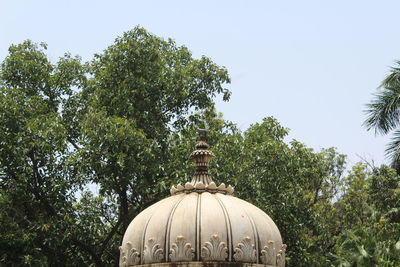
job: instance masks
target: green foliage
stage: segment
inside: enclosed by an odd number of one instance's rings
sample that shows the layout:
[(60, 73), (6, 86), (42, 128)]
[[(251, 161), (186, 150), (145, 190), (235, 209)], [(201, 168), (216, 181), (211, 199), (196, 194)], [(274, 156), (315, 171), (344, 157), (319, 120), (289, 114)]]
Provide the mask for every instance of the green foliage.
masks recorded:
[[(374, 205), (379, 211), (386, 212), (393, 212), (393, 216), (400, 206), (400, 194), (399, 179), (394, 170), (386, 166), (382, 166), (381, 168), (377, 168), (372, 171), (370, 185), (368, 189), (369, 199), (370, 205)], [(400, 222), (400, 217), (397, 217), (396, 221)]]
[(334, 149), (328, 149), (318, 153), (297, 141), (287, 144), (284, 140), (289, 130), (281, 126), (276, 119), (269, 117), (264, 119), (262, 123), (256, 123), (244, 132), (239, 131), (235, 125), (222, 119), (221, 115), (212, 110), (197, 116), (189, 126), (179, 133), (174, 134), (170, 144), (178, 146), (173, 155), (174, 161), (172, 166), (182, 166), (173, 173), (183, 183), (189, 179), (190, 163), (186, 159), (188, 152), (192, 150), (197, 136), (195, 125), (202, 121), (211, 129), (208, 139), (216, 158), (210, 163), (214, 181), (231, 184), (236, 188), (235, 195), (253, 203), (269, 214), (277, 224), (288, 247), (289, 266), (315, 266), (322, 260), (326, 260), (326, 251), (319, 246), (326, 246), (330, 239), (321, 237), (327, 229), (329, 220), (322, 222), (322, 215), (329, 208), (333, 209), (332, 203), (339, 190), (339, 177), (344, 172), (345, 156), (337, 153)]
[(45, 43), (38, 45), (29, 41), (10, 47), (9, 54), (1, 64), (0, 77), (0, 266), (117, 266), (119, 257), (118, 248), (127, 225), (142, 210), (167, 195), (171, 185), (188, 181), (194, 168), (188, 157), (198, 137), (196, 127), (210, 127), (208, 141), (216, 157), (210, 165), (214, 180), (235, 186), (237, 196), (253, 203), (269, 214), (277, 224), (288, 247), (288, 266), (374, 266), (394, 266), (399, 260), (399, 219), (399, 178), (394, 170), (386, 166), (371, 170), (358, 163), (345, 175), (346, 157), (332, 148), (317, 152), (296, 140), (285, 142), (289, 130), (280, 125), (276, 119), (269, 117), (243, 131), (215, 110), (213, 99), (219, 94), (228, 101), (230, 93), (224, 86), (230, 81), (227, 71), (207, 58), (194, 59), (186, 47), (178, 46), (171, 40), (164, 40), (138, 27), (122, 35), (89, 63), (82, 63), (80, 59), (67, 54), (53, 64), (47, 59)]
[[(54, 64), (49, 61), (45, 53), (46, 45), (28, 41), (10, 47), (9, 54), (1, 65), (0, 74), (0, 187), (0, 227), (3, 233), (0, 238), (0, 264), (43, 266), (51, 265), (106, 266), (115, 265), (118, 260), (118, 245), (121, 241), (121, 236), (132, 218), (143, 209), (167, 194), (165, 183), (172, 183), (163, 167), (169, 164), (168, 154), (171, 149), (167, 141), (173, 131), (185, 126), (186, 120), (194, 111), (213, 107), (213, 98), (220, 93), (226, 101), (231, 93), (222, 86), (230, 81), (226, 69), (215, 64), (208, 58), (194, 59), (187, 48), (178, 46), (171, 40), (166, 41), (138, 27), (126, 33), (90, 63), (81, 63), (80, 59), (67, 54)], [(99, 196), (92, 196), (85, 188), (99, 186)]]
[(340, 234), (336, 238), (336, 244), (332, 258), (332, 262), (339, 266), (397, 266), (400, 261), (400, 237), (399, 202), (398, 193), (400, 189), (400, 179), (395, 170), (385, 166), (371, 170), (367, 170), (366, 166), (360, 165), (356, 165), (351, 173), (346, 192), (342, 198), (337, 202), (340, 211), (342, 211), (341, 222), (347, 222), (348, 226), (343, 227)]
[(107, 116), (116, 116), (134, 120), (138, 128), (142, 129), (149, 138), (158, 138), (165, 137), (168, 132), (168, 123), (176, 126), (183, 125), (186, 117), (192, 108), (203, 109), (212, 107), (214, 96), (222, 93), (224, 100), (229, 100), (230, 92), (222, 86), (230, 81), (226, 69), (216, 65), (208, 58), (204, 56), (200, 59), (193, 59), (189, 50), (183, 46), (178, 47), (172, 39), (166, 41), (149, 33), (143, 29), (138, 27), (117, 38), (114, 44), (106, 49), (101, 55), (96, 55), (91, 65), (91, 72), (94, 77), (88, 87), (84, 89), (83, 93), (89, 100), (91, 106), (96, 109), (105, 111)]
[(400, 121), (400, 67), (399, 69), (400, 62), (396, 62), (397, 66), (392, 68), (391, 69), (391, 73), (385, 78), (380, 87), (378, 93), (374, 94), (374, 99), (367, 106), (367, 118), (364, 123), (368, 130), (374, 129), (376, 133), (387, 134), (392, 131), (394, 131), (392, 140), (388, 145), (386, 151), (387, 155), (392, 161), (391, 165), (400, 173), (400, 131), (398, 128)]
[[(1, 65), (0, 79), (3, 86), (0, 89), (0, 194), (1, 203), (0, 216), (2, 234), (0, 240), (1, 253), (0, 262), (19, 265), (46, 266), (50, 263), (61, 264), (66, 256), (64, 232), (68, 226), (65, 219), (70, 215), (72, 204), (75, 198), (74, 194), (78, 188), (69, 175), (65, 167), (66, 159), (69, 153), (68, 134), (62, 115), (59, 111), (72, 91), (65, 88), (73, 86), (77, 87), (83, 77), (78, 75), (71, 79), (70, 73), (81, 73), (75, 69), (80, 67), (79, 58), (72, 58), (68, 55), (60, 59), (56, 65), (51, 64), (44, 53), (45, 45), (38, 46), (26, 40), (23, 44), (10, 47), (10, 54)], [(60, 82), (59, 76), (67, 77)]]

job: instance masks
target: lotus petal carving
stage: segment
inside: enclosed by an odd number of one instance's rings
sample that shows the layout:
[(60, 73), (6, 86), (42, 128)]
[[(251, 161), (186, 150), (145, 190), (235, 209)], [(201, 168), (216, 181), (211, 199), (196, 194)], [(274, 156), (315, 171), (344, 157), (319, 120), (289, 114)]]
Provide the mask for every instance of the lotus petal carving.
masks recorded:
[(187, 182), (185, 185), (185, 189), (187, 190), (191, 190), (195, 188), (194, 187), (190, 182)]
[(216, 234), (215, 234), (211, 236), (210, 241), (205, 242), (203, 247), (201, 249), (201, 255), (203, 260), (206, 261), (225, 261), (228, 255), (228, 249), (226, 243), (221, 241), (218, 235)]
[(229, 195), (233, 194), (234, 190), (234, 188), (230, 185), (228, 185), (228, 187), (226, 189), (227, 194), (231, 194)]
[(234, 256), (235, 261), (240, 262), (248, 262), (253, 263), (257, 261), (256, 251), (254, 247), (254, 244), (251, 243), (251, 238), (247, 236), (243, 239), (243, 241), (239, 243), (238, 244), (234, 250), (235, 252), (233, 258)]
[(164, 255), (163, 249), (161, 247), (158, 243), (156, 243), (154, 238), (150, 238), (148, 241), (147, 245), (144, 246), (143, 256), (144, 258), (144, 263), (160, 262), (162, 259)]
[(225, 191), (226, 189), (226, 187), (224, 183), (221, 183), (217, 188), (218, 190)]
[(212, 182), (208, 185), (207, 186), (206, 188), (210, 190), (216, 190), (217, 188), (216, 184), (214, 183), (216, 182)]
[(205, 183), (204, 185), (201, 181), (199, 183), (198, 181), (195, 185), (195, 189), (204, 190), (206, 186), (205, 187)]
[(120, 252), (119, 267), (127, 267), (127, 259), (125, 251), (124, 251), (122, 246), (119, 247)]
[(221, 193), (229, 195), (231, 195), (235, 192), (233, 187), (229, 185), (227, 187), (224, 183), (220, 184), (217, 188), (216, 183), (212, 181), (209, 183), (204, 183), (201, 181), (193, 181), (191, 182), (186, 182), (184, 186), (181, 184), (176, 185), (176, 187), (172, 186), (170, 190), (171, 195), (174, 195), (182, 193), (198, 192), (202, 192), (206, 191), (212, 193)]
[(128, 241), (125, 246), (125, 248), (124, 249), (121, 245), (120, 250), (120, 266), (123, 267), (127, 267), (132, 265), (136, 265), (140, 263), (140, 253), (133, 247), (132, 243)]
[(177, 192), (177, 188), (174, 186), (172, 186), (170, 190), (171, 195), (173, 195)]
[(186, 242), (185, 238), (182, 236), (177, 236), (176, 241), (176, 242), (171, 245), (170, 254), (169, 254), (171, 261), (175, 262), (178, 261), (191, 261), (194, 257), (194, 249), (193, 249), (191, 244)]
[(286, 247), (287, 247), (284, 243), (281, 248), (277, 254), (277, 261), (276, 259), (277, 265), (279, 267), (285, 267), (285, 257)]
[(263, 247), (262, 251), (261, 249), (261, 254), (260, 258), (262, 263), (266, 265), (275, 265), (276, 261), (276, 253), (274, 241), (270, 240), (269, 240), (267, 245)]

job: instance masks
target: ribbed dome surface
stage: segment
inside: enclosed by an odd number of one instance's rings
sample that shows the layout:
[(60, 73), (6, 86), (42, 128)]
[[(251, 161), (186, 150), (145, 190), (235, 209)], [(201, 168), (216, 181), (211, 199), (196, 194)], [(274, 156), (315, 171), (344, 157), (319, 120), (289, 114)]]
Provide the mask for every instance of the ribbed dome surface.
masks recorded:
[(275, 266), (285, 255), (276, 256), (282, 248), (282, 240), (278, 229), (270, 217), (257, 207), (236, 197), (219, 193), (214, 194), (207, 192), (199, 193), (193, 192), (188, 194), (179, 194), (165, 199), (151, 206), (138, 215), (130, 224), (125, 234), (121, 251), (127, 266), (138, 264), (143, 264), (163, 262), (188, 261), (231, 261), (255, 263), (260, 263)]
[(232, 195), (233, 187), (222, 185), (216, 187), (208, 172), (208, 162), (214, 155), (208, 150), (208, 146), (203, 140), (198, 145), (205, 153), (201, 153), (197, 150), (190, 156), (195, 160), (197, 169), (192, 181), (184, 186), (179, 185), (171, 189), (172, 196), (158, 202), (141, 212), (131, 223), (125, 233), (120, 251), (120, 266), (125, 267), (134, 265), (173, 262), (222, 262), (255, 263), (270, 266), (285, 266), (285, 248), (278, 228), (269, 216), (260, 209), (253, 205)]

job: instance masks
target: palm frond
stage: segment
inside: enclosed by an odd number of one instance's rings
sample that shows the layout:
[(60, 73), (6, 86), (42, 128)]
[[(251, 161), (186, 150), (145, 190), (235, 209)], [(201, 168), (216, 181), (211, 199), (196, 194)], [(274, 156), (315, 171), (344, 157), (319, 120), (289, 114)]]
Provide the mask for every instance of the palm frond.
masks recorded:
[(387, 147), (385, 151), (387, 158), (390, 159), (391, 165), (391, 167), (397, 170), (398, 173), (400, 170), (400, 129), (399, 129), (394, 132), (390, 142)]
[(391, 87), (395, 86), (400, 83), (400, 61), (396, 61), (396, 63), (398, 67), (393, 67), (391, 68), (391, 72), (383, 81), (381, 85), (381, 87)]
[[(373, 96), (374, 98), (371, 103), (367, 105), (367, 110), (365, 111), (367, 114), (367, 118), (364, 123), (368, 130), (375, 129), (376, 133), (386, 134), (395, 128), (400, 125), (400, 82), (396, 82), (393, 86), (388, 86), (381, 89), (383, 90)], [(400, 69), (398, 74), (400, 77)]]

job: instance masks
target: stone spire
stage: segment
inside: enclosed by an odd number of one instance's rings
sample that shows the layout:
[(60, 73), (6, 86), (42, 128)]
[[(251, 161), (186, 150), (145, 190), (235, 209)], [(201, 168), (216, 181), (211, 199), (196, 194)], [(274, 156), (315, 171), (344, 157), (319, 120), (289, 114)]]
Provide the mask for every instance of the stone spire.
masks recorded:
[(212, 178), (209, 172), (209, 164), (210, 160), (214, 157), (214, 154), (209, 150), (209, 146), (206, 142), (206, 137), (207, 129), (197, 129), (200, 137), (200, 141), (196, 144), (195, 149), (190, 155), (190, 158), (194, 161), (196, 165), (196, 169), (192, 179), (191, 183), (194, 187), (198, 182), (200, 182), (207, 186), (212, 182)]
[(227, 186), (223, 183), (217, 187), (209, 171), (209, 163), (214, 156), (214, 154), (209, 150), (209, 146), (206, 142), (206, 134), (209, 130), (200, 128), (196, 131), (198, 131), (200, 139), (198, 143), (196, 144), (195, 149), (190, 155), (190, 157), (194, 162), (196, 166), (195, 172), (192, 178), (191, 182), (187, 182), (184, 186), (180, 184), (171, 188), (171, 194), (174, 195), (180, 193), (185, 193), (196, 192), (200, 193), (206, 191), (212, 193), (216, 193), (231, 194), (234, 192), (234, 188), (229, 185)]

